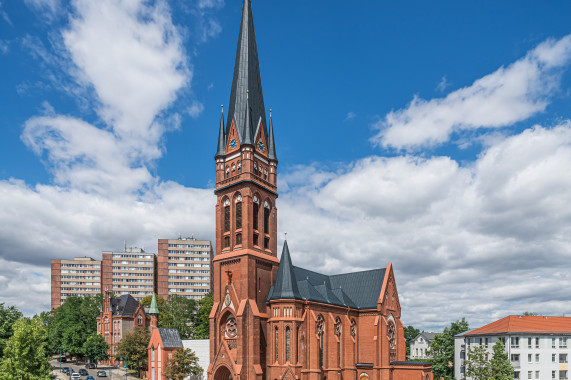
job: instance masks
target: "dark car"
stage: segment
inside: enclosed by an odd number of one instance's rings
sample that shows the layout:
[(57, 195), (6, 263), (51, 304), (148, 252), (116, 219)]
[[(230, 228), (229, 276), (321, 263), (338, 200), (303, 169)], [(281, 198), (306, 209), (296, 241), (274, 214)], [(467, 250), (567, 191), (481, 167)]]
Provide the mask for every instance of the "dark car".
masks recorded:
[(107, 377), (106, 372), (104, 371), (98, 371), (97, 374), (98, 377)]
[(94, 380), (94, 377), (92, 376), (87, 376), (85, 380)]
[(90, 369), (94, 369), (96, 368), (96, 364), (94, 363), (89, 363), (85, 365), (85, 368)]
[(70, 367), (63, 367), (62, 372), (66, 374), (70, 374), (71, 370)]
[(83, 376), (87, 376), (88, 374), (87, 370), (85, 369), (79, 369), (79, 374)]

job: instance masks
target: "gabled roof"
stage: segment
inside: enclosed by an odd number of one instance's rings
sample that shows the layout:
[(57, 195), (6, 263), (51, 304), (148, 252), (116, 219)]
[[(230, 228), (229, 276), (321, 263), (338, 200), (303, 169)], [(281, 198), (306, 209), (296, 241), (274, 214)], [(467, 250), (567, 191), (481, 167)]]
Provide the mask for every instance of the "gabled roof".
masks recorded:
[(414, 339), (415, 340), (422, 336), (427, 342), (431, 343), (434, 339), (434, 338), (437, 333), (429, 332), (425, 332), (423, 331), (417, 335)]
[(385, 274), (386, 268), (335, 275), (329, 276), (301, 268), (292, 265), (287, 242), (285, 242), (276, 282), (270, 289), (267, 300), (290, 299), (308, 300), (321, 303), (358, 309), (376, 309)]
[[(242, 16), (235, 62), (226, 129), (225, 135), (228, 136), (229, 130), (233, 118), (234, 120), (240, 144), (254, 144), (254, 132), (253, 128), (257, 128), (260, 118), (264, 127), (264, 135), (268, 137), (265, 111), (257, 49), (251, 5), (251, 0), (244, 0), (243, 5)], [(246, 120), (247, 114), (250, 119), (249, 123)], [(247, 99), (249, 97), (249, 107)]]
[(125, 316), (134, 317), (134, 315), (140, 305), (138, 301), (129, 294), (124, 294), (117, 298), (110, 299), (110, 304), (113, 316)]
[(168, 348), (176, 348), (183, 347), (182, 341), (179, 334), (177, 329), (167, 328), (157, 328), (163, 347)]
[(501, 319), (476, 329), (460, 334), (461, 336), (478, 335), (517, 333), (552, 334), (560, 333), (567, 334), (571, 334), (571, 317), (534, 316), (528, 316), (510, 315)]

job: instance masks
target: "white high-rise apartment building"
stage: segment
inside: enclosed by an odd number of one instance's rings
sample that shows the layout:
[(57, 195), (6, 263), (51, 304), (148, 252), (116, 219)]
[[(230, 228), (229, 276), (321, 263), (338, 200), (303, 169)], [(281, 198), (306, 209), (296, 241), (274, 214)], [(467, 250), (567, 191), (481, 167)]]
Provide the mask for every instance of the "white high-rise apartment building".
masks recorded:
[(516, 315), (511, 315), (474, 330), (460, 334), (455, 337), (455, 354), (454, 359), (455, 379), (470, 379), (465, 376), (467, 354), (470, 347), (477, 345), (485, 345), (491, 359), (493, 352), (493, 346), (500, 339), (504, 344), (514, 370), (514, 379), (536, 379), (547, 380), (551, 379), (562, 380), (569, 378), (569, 358), (571, 354), (571, 317), (520, 316)]

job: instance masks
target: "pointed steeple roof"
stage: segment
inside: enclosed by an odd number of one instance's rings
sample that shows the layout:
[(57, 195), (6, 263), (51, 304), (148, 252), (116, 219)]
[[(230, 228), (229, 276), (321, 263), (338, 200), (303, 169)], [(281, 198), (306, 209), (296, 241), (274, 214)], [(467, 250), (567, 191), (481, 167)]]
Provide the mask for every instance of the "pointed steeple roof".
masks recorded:
[(225, 154), (225, 142), (224, 121), (224, 117), (223, 110), (221, 114), (220, 125), (219, 135), (217, 151), (215, 157), (221, 156)]
[(149, 310), (149, 314), (159, 314), (159, 311), (155, 295), (153, 292), (152, 299)]
[(284, 244), (276, 281), (273, 287), (270, 299), (298, 299), (302, 300), (303, 298), (300, 293), (294, 271), (287, 243), (285, 240)]
[[(232, 119), (234, 119), (239, 140), (241, 144), (254, 144), (253, 137), (252, 122), (257, 124), (261, 118), (264, 128), (265, 135), (267, 136), (267, 128), (258, 56), (251, 5), (251, 0), (244, 0), (243, 5), (242, 16), (235, 62), (228, 114), (226, 136), (228, 134)], [(247, 96), (249, 96), (249, 107), (251, 110), (250, 121), (248, 124), (246, 120), (248, 104)], [(247, 133), (251, 136), (247, 141)]]
[(275, 149), (275, 145), (273, 127), (272, 116), (271, 114), (272, 112), (270, 108), (270, 115), (268, 145), (268, 151), (269, 159), (277, 161), (277, 158)]

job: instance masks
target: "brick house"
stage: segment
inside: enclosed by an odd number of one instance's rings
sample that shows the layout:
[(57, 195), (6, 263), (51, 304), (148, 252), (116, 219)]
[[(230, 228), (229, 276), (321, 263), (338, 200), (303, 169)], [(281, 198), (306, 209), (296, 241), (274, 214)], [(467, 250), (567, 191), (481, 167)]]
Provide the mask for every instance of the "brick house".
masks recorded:
[(110, 346), (109, 353), (110, 359), (101, 363), (108, 365), (115, 365), (117, 362), (114, 357), (118, 344), (124, 335), (133, 331), (137, 328), (149, 328), (150, 320), (144, 309), (135, 298), (128, 294), (115, 298), (110, 298), (110, 291), (106, 290), (100, 316), (97, 319), (97, 333), (102, 335)]
[(210, 317), (210, 364), (207, 371), (209, 380), (348, 379), (371, 380), (432, 380), (431, 364), (405, 361), (406, 350), (399, 298), (392, 265), (373, 270), (329, 276), (293, 266), (287, 242), (283, 246), (280, 261), (277, 257), (277, 159), (271, 112), (268, 125), (266, 119), (251, 4), (251, 0), (244, 0), (227, 121), (221, 116), (216, 156), (216, 255), (213, 261), (213, 305)]
[(149, 355), (148, 364), (148, 380), (167, 380), (167, 377), (163, 375), (168, 359), (171, 357), (174, 350), (184, 348), (177, 329), (165, 328), (153, 328), (148, 348)]

